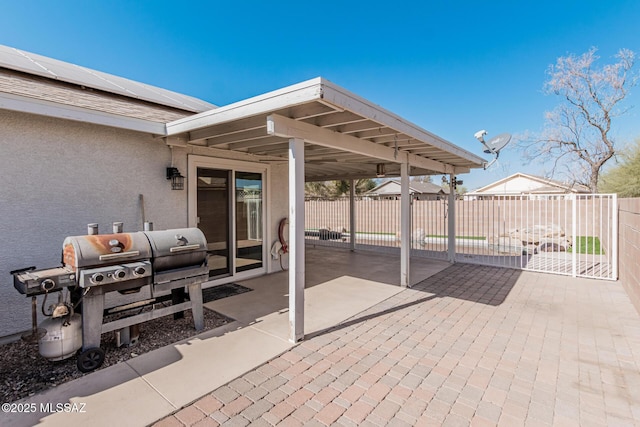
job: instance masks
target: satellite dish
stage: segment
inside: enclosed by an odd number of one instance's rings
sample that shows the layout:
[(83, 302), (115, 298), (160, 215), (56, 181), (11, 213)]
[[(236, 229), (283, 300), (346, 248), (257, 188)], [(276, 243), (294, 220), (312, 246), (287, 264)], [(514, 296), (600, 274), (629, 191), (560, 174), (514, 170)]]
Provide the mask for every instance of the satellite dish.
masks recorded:
[(509, 143), (511, 139), (511, 135), (507, 133), (503, 133), (494, 137), (484, 144), (486, 149), (485, 148), (484, 153), (491, 154), (496, 154), (505, 147)]
[(487, 134), (487, 130), (482, 130), (475, 133), (474, 136), (477, 139), (483, 144), (484, 148), (484, 153), (489, 154), (495, 154), (495, 158), (490, 162), (483, 165), (485, 170), (489, 167), (496, 162), (499, 156), (499, 152), (508, 145), (511, 139), (511, 134), (507, 133), (503, 133), (496, 136), (492, 138), (486, 143), (483, 136)]

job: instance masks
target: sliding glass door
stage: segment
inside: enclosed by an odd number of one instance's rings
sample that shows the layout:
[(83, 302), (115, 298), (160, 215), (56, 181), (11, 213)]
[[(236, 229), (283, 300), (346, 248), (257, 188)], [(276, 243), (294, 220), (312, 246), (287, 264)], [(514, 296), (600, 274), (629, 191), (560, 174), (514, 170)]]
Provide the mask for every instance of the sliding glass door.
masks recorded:
[(197, 167), (197, 224), (206, 237), (208, 245), (210, 277), (229, 275), (231, 271), (230, 247), (229, 243), (230, 237), (230, 219), (231, 215), (230, 204), (230, 171), (203, 168)]
[(236, 198), (235, 202), (236, 232), (236, 255), (235, 259), (236, 271), (245, 271), (263, 267), (263, 236), (262, 231), (263, 217), (262, 213), (263, 209), (262, 174), (238, 171), (235, 175), (235, 190)]
[(263, 229), (265, 220), (264, 181), (267, 171), (259, 169), (255, 170), (245, 163), (236, 165), (231, 161), (229, 165), (216, 163), (215, 159), (197, 157), (190, 161), (190, 176), (195, 176), (195, 182), (191, 178), (189, 188), (190, 224), (199, 227), (205, 235), (208, 245), (210, 277), (216, 279), (231, 276), (244, 272), (264, 270), (265, 254)]

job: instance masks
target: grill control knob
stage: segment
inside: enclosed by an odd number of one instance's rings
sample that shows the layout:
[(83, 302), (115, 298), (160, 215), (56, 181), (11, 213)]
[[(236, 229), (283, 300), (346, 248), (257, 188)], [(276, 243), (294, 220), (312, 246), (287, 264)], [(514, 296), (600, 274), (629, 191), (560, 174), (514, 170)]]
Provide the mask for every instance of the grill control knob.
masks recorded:
[(51, 279), (46, 279), (42, 281), (40, 285), (42, 290), (46, 292), (51, 291), (54, 287), (55, 289), (55, 281)]
[(146, 269), (144, 267), (140, 266), (139, 266), (134, 269), (134, 274), (140, 276), (144, 275), (146, 273)]
[(98, 284), (104, 280), (104, 275), (101, 273), (95, 273), (91, 276), (90, 281), (93, 284)]
[(126, 271), (122, 269), (118, 269), (120, 270), (116, 270), (113, 274), (113, 277), (116, 279), (124, 279), (126, 276)]

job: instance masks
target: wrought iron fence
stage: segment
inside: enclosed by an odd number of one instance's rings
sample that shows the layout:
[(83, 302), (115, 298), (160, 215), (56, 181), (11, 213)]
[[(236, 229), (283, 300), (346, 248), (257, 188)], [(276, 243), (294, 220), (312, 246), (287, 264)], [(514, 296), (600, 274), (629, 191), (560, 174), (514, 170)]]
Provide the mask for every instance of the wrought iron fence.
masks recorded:
[[(616, 280), (617, 276), (617, 197), (610, 194), (527, 194), (514, 196), (491, 195), (480, 198), (464, 198), (456, 200), (455, 213), (455, 260), (461, 262), (476, 263), (560, 274)], [(305, 204), (306, 236), (308, 243), (325, 246), (393, 251), (399, 251), (400, 241), (400, 200), (380, 200), (372, 198), (360, 197), (351, 202), (349, 198), (325, 199), (308, 199)], [(412, 256), (448, 259), (448, 245), (449, 241), (448, 218), (450, 211), (446, 196), (412, 197), (411, 239)]]

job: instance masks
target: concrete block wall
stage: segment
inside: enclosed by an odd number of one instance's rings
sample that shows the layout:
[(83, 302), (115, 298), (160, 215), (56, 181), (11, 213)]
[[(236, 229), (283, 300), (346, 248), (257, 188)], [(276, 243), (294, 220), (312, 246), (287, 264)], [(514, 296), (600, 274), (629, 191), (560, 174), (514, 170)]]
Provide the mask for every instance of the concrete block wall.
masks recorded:
[[(572, 202), (568, 200), (539, 201), (535, 200), (474, 200), (474, 201), (456, 201), (456, 236), (481, 236), (490, 239), (513, 229), (541, 224), (552, 224), (560, 226), (568, 236), (572, 231)], [(356, 227), (358, 232), (382, 232), (394, 234), (400, 232), (400, 200), (356, 200)], [(610, 240), (608, 231), (614, 211), (608, 201), (603, 202), (599, 200), (579, 200), (577, 212), (578, 223), (577, 236), (598, 236), (606, 251)], [(349, 201), (345, 198), (330, 201), (308, 200), (305, 206), (306, 228), (318, 228), (329, 227), (334, 230), (344, 227), (349, 228)], [(427, 234), (444, 235), (448, 233), (446, 200), (417, 200), (412, 203), (413, 229), (422, 228)]]
[(640, 314), (640, 198), (630, 198), (628, 199), (619, 199), (619, 279), (625, 289), (636, 309)]

